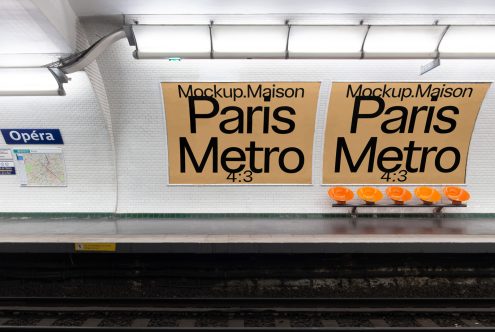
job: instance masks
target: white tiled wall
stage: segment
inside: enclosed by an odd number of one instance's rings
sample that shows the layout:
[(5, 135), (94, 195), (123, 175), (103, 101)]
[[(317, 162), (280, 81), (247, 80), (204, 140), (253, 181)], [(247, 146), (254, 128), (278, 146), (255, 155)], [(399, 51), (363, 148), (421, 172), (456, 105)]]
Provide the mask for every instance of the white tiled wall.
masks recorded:
[[(99, 108), (91, 85), (86, 73), (81, 72), (70, 75), (72, 81), (65, 85), (67, 96), (29, 97), (0, 97), (0, 128), (60, 128), (65, 143), (62, 147), (65, 159), (67, 175), (67, 187), (21, 187), (17, 176), (0, 176), (0, 212), (113, 212), (115, 204), (115, 180), (112, 160), (113, 156), (109, 137), (102, 114)], [(3, 137), (0, 137), (0, 147), (25, 147), (16, 145), (6, 146)], [(56, 147), (53, 145), (43, 146), (39, 145), (30, 147)]]
[[(326, 195), (327, 187), (321, 185), (322, 169), (323, 139), (329, 90), (333, 81), (492, 81), (495, 76), (495, 60), (443, 61), (440, 67), (423, 76), (418, 75), (419, 69), (427, 60), (404, 61), (360, 60), (309, 60), (291, 61), (269, 60), (195, 60), (176, 62), (157, 60), (137, 60), (132, 57), (132, 49), (124, 39), (111, 46), (97, 61), (103, 81), (96, 70), (90, 71), (94, 87), (84, 72), (73, 74), (71, 83), (66, 84), (67, 97), (0, 97), (0, 128), (61, 128), (65, 142), (64, 149), (68, 175), (68, 188), (21, 188), (16, 176), (0, 176), (0, 212), (113, 212), (116, 205), (116, 174), (118, 181), (118, 213), (321, 213), (344, 212), (332, 207)], [(166, 131), (159, 83), (163, 81), (322, 81), (318, 108), (313, 160), (313, 186), (168, 186), (168, 176)], [(467, 209), (458, 209), (463, 212), (495, 212), (493, 201), (495, 197), (495, 90), (492, 86), (485, 100), (477, 122), (471, 145), (468, 166), (467, 183), (473, 197)], [(108, 27), (91, 24), (85, 26), (90, 42), (112, 30)], [(102, 97), (106, 92), (110, 113), (101, 110)], [(112, 137), (115, 145), (116, 173), (113, 162)], [(98, 99), (92, 89), (98, 90)], [(0, 137), (0, 147), (5, 145)]]
[[(119, 188), (119, 213), (147, 212), (152, 213), (320, 213), (343, 212), (332, 207), (326, 195), (327, 187), (321, 186), (322, 172), (322, 147), (329, 91), (332, 81), (492, 81), (495, 77), (495, 61), (482, 60), (460, 61), (442, 61), (442, 66), (423, 76), (419, 76), (419, 68), (429, 60), (404, 61), (362, 60), (307, 61), (253, 60), (185, 60), (181, 62), (170, 62), (162, 60), (137, 60), (132, 57), (133, 48), (129, 46), (126, 40), (121, 40), (104, 53), (98, 60), (107, 91), (111, 112), (116, 145)], [(168, 186), (167, 150), (166, 131), (159, 83), (163, 81), (322, 81), (318, 108), (313, 160), (313, 186)], [(495, 91), (492, 86), (484, 103), (477, 122), (470, 151), (467, 182), (473, 197), (468, 208), (453, 212), (495, 212), (493, 201), (495, 197), (495, 109)]]

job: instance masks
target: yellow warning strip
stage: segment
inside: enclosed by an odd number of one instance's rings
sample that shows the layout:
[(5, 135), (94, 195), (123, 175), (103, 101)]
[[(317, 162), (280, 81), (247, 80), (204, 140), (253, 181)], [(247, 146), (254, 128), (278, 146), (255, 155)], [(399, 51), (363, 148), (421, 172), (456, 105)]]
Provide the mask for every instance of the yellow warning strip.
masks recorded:
[(97, 243), (91, 242), (93, 243), (75, 243), (75, 251), (91, 251), (110, 252), (115, 252), (116, 250), (116, 244), (114, 243)]

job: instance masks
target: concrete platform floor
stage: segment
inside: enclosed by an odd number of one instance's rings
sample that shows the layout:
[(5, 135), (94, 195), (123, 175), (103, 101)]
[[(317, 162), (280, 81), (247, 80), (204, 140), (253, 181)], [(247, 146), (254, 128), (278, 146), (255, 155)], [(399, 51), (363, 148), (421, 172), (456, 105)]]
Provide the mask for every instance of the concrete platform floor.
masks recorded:
[(51, 219), (35, 218), (0, 218), (0, 252), (75, 252), (75, 243), (116, 243), (116, 252), (167, 252), (212, 253), (221, 252), (234, 253), (265, 252), (270, 253), (345, 252), (356, 253), (365, 252), (495, 252), (495, 220), (487, 218), (289, 218), (247, 218), (211, 217), (207, 218), (186, 218), (148, 219), (130, 218), (117, 219), (109, 218), (92, 219), (70, 218)]

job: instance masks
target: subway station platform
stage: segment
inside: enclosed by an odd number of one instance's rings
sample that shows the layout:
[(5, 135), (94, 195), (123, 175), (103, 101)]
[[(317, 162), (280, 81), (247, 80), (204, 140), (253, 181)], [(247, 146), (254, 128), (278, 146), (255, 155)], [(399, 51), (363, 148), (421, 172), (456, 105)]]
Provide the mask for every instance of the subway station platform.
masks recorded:
[(68, 253), (79, 252), (166, 253), (495, 253), (495, 219), (484, 217), (435, 218), (385, 217), (358, 218), (334, 217), (287, 217), (266, 218), (258, 217), (211, 217), (205, 218), (90, 218), (0, 218), (0, 252), (13, 252)]

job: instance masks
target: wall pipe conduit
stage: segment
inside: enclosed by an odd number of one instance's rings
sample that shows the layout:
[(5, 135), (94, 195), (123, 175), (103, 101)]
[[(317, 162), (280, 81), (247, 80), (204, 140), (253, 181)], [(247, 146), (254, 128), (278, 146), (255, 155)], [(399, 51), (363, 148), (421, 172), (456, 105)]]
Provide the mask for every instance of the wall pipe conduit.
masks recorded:
[(60, 60), (62, 64), (59, 68), (61, 70), (65, 73), (68, 74), (76, 72), (82, 70), (98, 57), (102, 53), (111, 45), (117, 41), (126, 37), (125, 29), (121, 29), (110, 34), (102, 38), (95, 43), (86, 50), (82, 52), (75, 57), (74, 56)]

